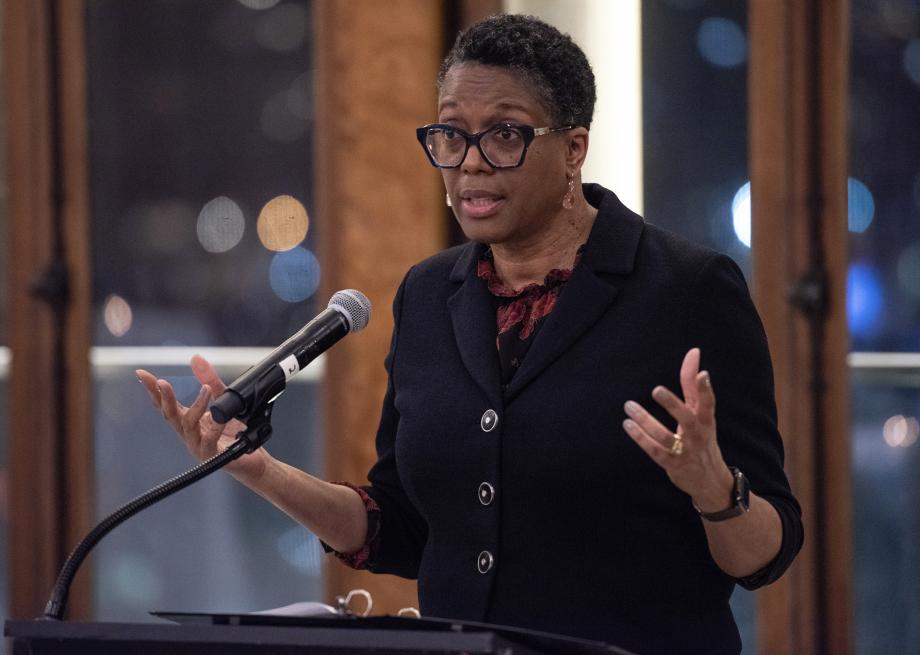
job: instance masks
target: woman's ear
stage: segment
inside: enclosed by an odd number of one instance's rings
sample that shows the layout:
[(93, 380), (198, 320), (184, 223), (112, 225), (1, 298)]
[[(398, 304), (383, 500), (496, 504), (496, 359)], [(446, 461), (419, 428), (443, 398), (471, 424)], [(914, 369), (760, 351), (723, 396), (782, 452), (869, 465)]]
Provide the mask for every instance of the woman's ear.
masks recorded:
[(587, 129), (583, 127), (575, 127), (567, 132), (566, 153), (566, 167), (570, 177), (575, 177), (580, 170), (586, 157), (589, 143), (589, 133)]

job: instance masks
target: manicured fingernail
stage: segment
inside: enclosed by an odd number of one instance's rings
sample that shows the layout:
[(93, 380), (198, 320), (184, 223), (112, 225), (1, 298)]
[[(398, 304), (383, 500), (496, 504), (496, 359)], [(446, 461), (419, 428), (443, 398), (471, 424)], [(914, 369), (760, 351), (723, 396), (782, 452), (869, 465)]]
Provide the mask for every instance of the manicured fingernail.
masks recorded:
[(637, 426), (635, 422), (629, 419), (623, 420), (623, 426), (627, 433), (631, 434), (635, 431)]
[(708, 387), (711, 386), (711, 380), (708, 371), (704, 371), (703, 374), (703, 380), (704, 384)]
[(625, 403), (624, 408), (627, 414), (631, 416), (636, 415), (639, 411), (639, 405), (635, 402), (630, 400)]

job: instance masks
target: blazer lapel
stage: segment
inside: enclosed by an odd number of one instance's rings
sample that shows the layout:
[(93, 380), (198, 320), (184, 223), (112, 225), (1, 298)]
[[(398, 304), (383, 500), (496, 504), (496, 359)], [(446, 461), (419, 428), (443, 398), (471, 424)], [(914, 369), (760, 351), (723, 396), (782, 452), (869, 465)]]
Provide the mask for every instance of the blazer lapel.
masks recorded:
[(626, 275), (632, 272), (636, 253), (644, 225), (642, 219), (623, 206), (613, 193), (592, 185), (586, 185), (585, 194), (600, 209), (581, 261), (564, 287), (552, 311), (539, 331), (520, 368), (515, 374), (505, 395), (506, 402), (516, 396), (524, 387), (567, 350), (600, 319), (614, 301)]
[(484, 391), (493, 407), (502, 407), (502, 397), (500, 386), (501, 381), (496, 343), (497, 329), (496, 309), (484, 281), (478, 278), (475, 271), (476, 263), (484, 247), (479, 244), (470, 243), (455, 265), (450, 280), (463, 283), (447, 301), (457, 345), (463, 362), (472, 377)]

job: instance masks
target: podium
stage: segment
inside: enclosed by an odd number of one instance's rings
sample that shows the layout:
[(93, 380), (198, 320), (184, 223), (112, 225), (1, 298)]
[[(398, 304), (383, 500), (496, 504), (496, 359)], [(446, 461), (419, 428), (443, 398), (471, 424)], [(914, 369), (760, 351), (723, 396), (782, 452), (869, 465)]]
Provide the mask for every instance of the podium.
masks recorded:
[(507, 627), (428, 618), (418, 619), (391, 617), (304, 618), (225, 614), (164, 614), (179, 623), (119, 623), (34, 620), (8, 620), (3, 633), (12, 639), (12, 655), (193, 655), (362, 655), (433, 654), (506, 655), (630, 655), (625, 651), (602, 643)]

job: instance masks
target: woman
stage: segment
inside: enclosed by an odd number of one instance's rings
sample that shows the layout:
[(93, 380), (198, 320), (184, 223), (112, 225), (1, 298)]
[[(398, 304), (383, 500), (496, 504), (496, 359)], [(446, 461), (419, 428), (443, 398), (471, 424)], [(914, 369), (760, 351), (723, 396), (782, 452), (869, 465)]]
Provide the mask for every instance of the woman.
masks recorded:
[[(389, 382), (377, 438), (378, 459), (364, 488), (323, 482), (257, 451), (233, 464), (232, 475), (308, 527), (352, 566), (418, 578), (422, 614), (527, 627), (606, 641), (638, 653), (738, 653), (741, 643), (727, 602), (736, 582), (750, 589), (774, 581), (787, 568), (803, 542), (800, 510), (784, 476), (766, 339), (739, 270), (730, 260), (646, 224), (605, 188), (580, 184), (594, 102), (594, 78), (584, 54), (569, 38), (531, 16), (496, 16), (462, 32), (441, 68), (438, 121), (417, 131), (431, 163), (441, 169), (449, 202), (469, 242), (419, 263), (406, 274), (394, 301), (395, 327), (387, 363)], [(177, 403), (170, 385), (144, 371), (137, 372), (152, 398), (198, 459), (212, 456), (240, 427), (215, 425), (205, 408), (224, 387), (206, 360), (195, 358), (193, 368), (204, 387), (188, 409)]]

